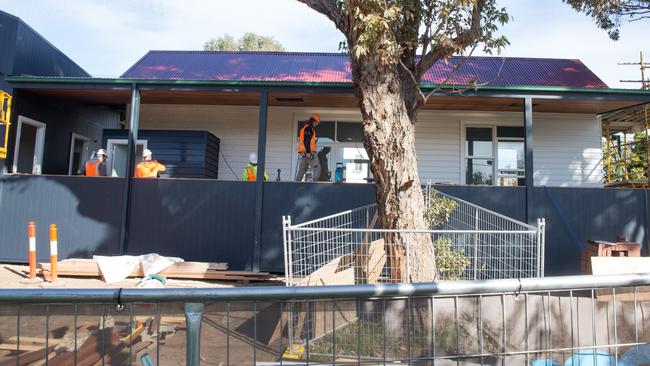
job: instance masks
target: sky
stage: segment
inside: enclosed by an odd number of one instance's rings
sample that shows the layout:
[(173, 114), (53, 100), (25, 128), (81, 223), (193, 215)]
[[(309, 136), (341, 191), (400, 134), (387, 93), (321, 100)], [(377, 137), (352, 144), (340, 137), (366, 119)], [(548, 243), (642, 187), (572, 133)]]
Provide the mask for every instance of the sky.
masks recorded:
[[(308, 51), (337, 52), (339, 43), (344, 39), (328, 19), (295, 0), (111, 0), (0, 0), (0, 9), (19, 17), (92, 75), (97, 76), (119, 76), (150, 50), (200, 50), (204, 42), (227, 33), (237, 37), (248, 31), (275, 37), (289, 51)], [(647, 40), (650, 20), (624, 24), (619, 41), (611, 41), (605, 32), (597, 28), (591, 19), (574, 11), (560, 0), (497, 0), (499, 5), (507, 8), (513, 20), (500, 30), (512, 43), (502, 52), (502, 56), (562, 58), (579, 59), (611, 87), (622, 88), (639, 88), (640, 84), (620, 83), (621, 79), (640, 79), (639, 66), (618, 66), (618, 62), (638, 62), (641, 50), (650, 61), (650, 44)]]

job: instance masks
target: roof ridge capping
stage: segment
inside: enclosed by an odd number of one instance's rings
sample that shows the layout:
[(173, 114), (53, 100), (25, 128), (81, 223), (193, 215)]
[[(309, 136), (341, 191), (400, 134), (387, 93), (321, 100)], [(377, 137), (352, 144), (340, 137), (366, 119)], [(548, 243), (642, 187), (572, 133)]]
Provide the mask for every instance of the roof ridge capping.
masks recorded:
[[(350, 53), (319, 51), (230, 51), (208, 50), (149, 50), (136, 64), (146, 56), (153, 53), (166, 53), (189, 54), (213, 54), (252, 55), (302, 55), (325, 56), (348, 57)], [(469, 56), (461, 55), (455, 55), (450, 58), (456, 59), (469, 57), (471, 59), (494, 59), (523, 60), (571, 61), (582, 62), (579, 58), (558, 58), (515, 56), (506, 56), (476, 55)], [(422, 55), (416, 55), (419, 57)]]

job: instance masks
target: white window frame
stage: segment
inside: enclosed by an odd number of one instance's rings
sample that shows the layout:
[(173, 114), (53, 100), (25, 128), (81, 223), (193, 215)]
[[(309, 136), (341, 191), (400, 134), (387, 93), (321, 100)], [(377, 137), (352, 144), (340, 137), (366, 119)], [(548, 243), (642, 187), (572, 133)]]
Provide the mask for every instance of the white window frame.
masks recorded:
[(18, 173), (18, 160), (20, 152), (20, 142), (23, 123), (33, 126), (37, 129), (35, 141), (33, 166), (32, 173), (38, 175), (42, 173), (42, 163), (44, 151), (44, 144), (46, 128), (46, 124), (24, 116), (19, 115), (17, 124), (16, 135), (12, 167), (12, 173)]
[[(492, 169), (493, 185), (495, 185), (496, 179), (496, 174), (497, 170), (496, 167), (498, 163), (497, 158), (497, 146), (496, 135), (497, 125), (494, 124), (461, 123), (461, 137), (460, 142), (462, 154), (461, 155), (462, 159), (461, 163), (460, 180), (464, 185), (468, 185), (466, 179), (467, 159), (487, 159), (492, 160)], [(466, 150), (466, 128), (490, 128), (492, 131), (492, 156), (478, 155), (469, 156)]]
[[(73, 132), (71, 135), (71, 139), (70, 148), (69, 158), (68, 175), (72, 175), (72, 171), (74, 151), (75, 141), (79, 140), (84, 142), (83, 146), (89, 146), (91, 139), (86, 136), (79, 134)], [(84, 162), (82, 157), (82, 161), (81, 164), (85, 163)], [(92, 151), (90, 157), (92, 157), (93, 153)]]
[[(497, 131), (498, 127), (520, 127), (522, 126), (509, 123), (485, 122), (487, 123), (467, 122), (461, 121), (460, 126), (461, 131), (460, 145), (461, 157), (460, 182), (464, 185), (469, 185), (466, 180), (467, 159), (471, 158), (478, 159), (492, 159), (493, 186), (498, 186), (499, 171), (498, 166), (498, 146), (499, 140), (506, 141), (525, 141), (525, 138), (519, 138), (505, 137), (499, 138)], [(466, 144), (466, 128), (492, 128), (492, 157), (475, 155), (476, 156), (468, 156), (465, 146)], [(511, 169), (514, 170), (520, 171), (520, 169)], [(525, 172), (525, 168), (521, 171)]]
[[(497, 150), (496, 155), (497, 155), (496, 159), (497, 159), (495, 168), (496, 170), (495, 181), (495, 185), (499, 186), (498, 185), (498, 178), (502, 176), (505, 177), (512, 177), (519, 178), (519, 175), (515, 176), (509, 175), (503, 175), (499, 174), (500, 170), (498, 166), (498, 145), (500, 141), (509, 142), (524, 142), (524, 150), (525, 148), (525, 138), (517, 137), (505, 137), (497, 138)], [(524, 180), (525, 178), (525, 166), (524, 169), (507, 169), (510, 171), (524, 172)], [(525, 165), (525, 160), (524, 163)]]
[[(128, 145), (128, 139), (107, 139), (106, 149), (109, 156), (106, 162), (106, 170), (108, 176), (112, 176), (113, 152), (113, 148), (112, 150), (113, 145)], [(138, 144), (139, 145), (143, 145), (143, 150), (148, 148), (148, 140), (142, 140), (138, 139), (136, 142), (136, 148)]]

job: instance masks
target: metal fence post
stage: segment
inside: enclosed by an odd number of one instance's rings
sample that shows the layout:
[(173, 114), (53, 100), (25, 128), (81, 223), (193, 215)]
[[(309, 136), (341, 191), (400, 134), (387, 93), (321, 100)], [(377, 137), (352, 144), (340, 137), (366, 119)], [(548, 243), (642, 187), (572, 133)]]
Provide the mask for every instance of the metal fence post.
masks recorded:
[(540, 238), (538, 246), (539, 246), (539, 261), (540, 277), (544, 277), (544, 262), (546, 254), (546, 219), (542, 218), (538, 219), (537, 228), (539, 231), (539, 236)]
[(476, 208), (474, 208), (475, 212), (475, 221), (474, 230), (476, 231), (474, 234), (474, 251), (473, 256), (474, 280), (478, 279), (478, 255), (479, 233), (478, 234), (479, 227), (479, 210)]
[(186, 303), (184, 307), (186, 322), (186, 366), (196, 366), (200, 365), (200, 348), (201, 328), (202, 316), (204, 309), (204, 303)]

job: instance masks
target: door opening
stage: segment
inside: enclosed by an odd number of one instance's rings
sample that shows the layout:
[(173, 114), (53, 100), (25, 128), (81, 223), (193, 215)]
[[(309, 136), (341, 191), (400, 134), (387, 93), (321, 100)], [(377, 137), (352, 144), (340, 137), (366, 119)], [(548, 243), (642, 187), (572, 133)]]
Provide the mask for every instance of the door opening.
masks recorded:
[(18, 120), (12, 170), (13, 173), (36, 174), (41, 174), (42, 170), (42, 166), (44, 143), (46, 125), (45, 124), (23, 116), (19, 116)]
[[(128, 150), (128, 140), (124, 139), (109, 139), (107, 142), (107, 148), (109, 156), (107, 160), (107, 171), (110, 176), (119, 177), (125, 177), (126, 173)], [(147, 148), (147, 140), (138, 140), (136, 146), (136, 164), (142, 161), (143, 150)]]

